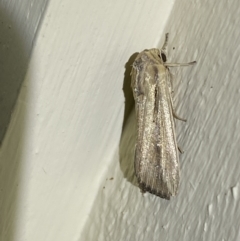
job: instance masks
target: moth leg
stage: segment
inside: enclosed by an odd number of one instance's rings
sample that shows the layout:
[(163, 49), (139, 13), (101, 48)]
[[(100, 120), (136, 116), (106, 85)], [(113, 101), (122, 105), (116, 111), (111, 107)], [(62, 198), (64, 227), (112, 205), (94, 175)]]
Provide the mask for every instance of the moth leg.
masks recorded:
[(175, 113), (173, 109), (172, 108), (173, 117), (179, 120), (186, 122), (187, 120), (180, 117)]
[(170, 100), (172, 111), (173, 117), (179, 120), (186, 122), (187, 120), (178, 116), (175, 112), (173, 106), (172, 99), (170, 96)]
[(170, 67), (179, 67), (193, 65), (197, 63), (196, 61), (191, 61), (193, 62), (185, 63), (164, 63), (165, 66)]
[(178, 145), (178, 149), (181, 154), (185, 153), (184, 152)]

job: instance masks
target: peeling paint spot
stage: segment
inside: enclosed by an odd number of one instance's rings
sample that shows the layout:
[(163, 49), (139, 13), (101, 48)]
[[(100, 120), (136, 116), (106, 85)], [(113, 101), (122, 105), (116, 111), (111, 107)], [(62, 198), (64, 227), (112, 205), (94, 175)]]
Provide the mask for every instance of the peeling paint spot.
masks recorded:
[(238, 199), (238, 184), (237, 184), (231, 188), (231, 190), (233, 197), (235, 200)]
[(213, 208), (213, 204), (211, 204), (208, 206), (208, 211), (210, 217), (212, 214)]
[(167, 230), (169, 226), (169, 222), (168, 224), (162, 226), (162, 228), (166, 230), (166, 228)]
[(206, 232), (208, 228), (208, 226), (206, 222), (205, 221), (204, 228), (205, 233)]

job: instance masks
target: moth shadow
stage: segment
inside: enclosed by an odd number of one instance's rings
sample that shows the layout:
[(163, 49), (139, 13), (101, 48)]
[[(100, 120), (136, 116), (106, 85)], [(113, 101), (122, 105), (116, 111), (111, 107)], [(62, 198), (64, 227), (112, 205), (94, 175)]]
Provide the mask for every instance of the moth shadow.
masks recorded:
[(138, 186), (136, 178), (134, 172), (134, 156), (135, 144), (136, 130), (136, 126), (134, 106), (134, 100), (131, 87), (131, 73), (132, 65), (138, 53), (134, 53), (129, 59), (125, 65), (125, 69), (123, 85), (123, 90), (125, 98), (125, 108), (123, 121), (121, 137), (119, 147), (119, 162), (121, 170), (124, 176), (127, 180), (129, 182), (135, 186)]

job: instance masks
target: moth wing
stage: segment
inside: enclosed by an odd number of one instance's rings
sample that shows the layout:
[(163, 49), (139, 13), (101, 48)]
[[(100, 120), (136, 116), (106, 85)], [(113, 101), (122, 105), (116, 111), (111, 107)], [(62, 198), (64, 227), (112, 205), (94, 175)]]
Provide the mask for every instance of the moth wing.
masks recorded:
[(177, 194), (179, 183), (179, 167), (178, 150), (176, 142), (175, 131), (171, 101), (170, 75), (168, 70), (165, 66), (161, 65), (161, 68), (153, 71), (154, 80), (148, 78), (149, 82), (144, 84), (149, 84), (148, 89), (144, 95), (140, 97), (139, 101), (143, 101), (137, 107), (138, 124), (138, 130), (137, 143), (135, 153), (135, 171), (140, 187), (143, 191), (147, 191), (163, 198), (168, 199)]

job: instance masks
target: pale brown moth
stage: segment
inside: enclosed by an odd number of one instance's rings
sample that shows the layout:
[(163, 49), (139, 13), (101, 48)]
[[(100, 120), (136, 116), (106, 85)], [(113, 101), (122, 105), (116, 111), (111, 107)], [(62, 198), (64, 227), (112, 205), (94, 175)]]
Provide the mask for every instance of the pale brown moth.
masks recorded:
[(184, 119), (180, 118), (174, 113), (172, 97), (171, 78), (169, 67), (194, 65), (196, 61), (188, 63), (166, 63), (167, 59), (168, 34), (166, 34), (164, 45), (161, 50), (155, 49), (145, 50), (138, 54), (133, 64), (131, 75), (132, 77), (131, 84), (135, 101), (135, 105), (137, 120), (137, 134), (135, 152), (135, 157), (134, 168), (140, 187), (144, 192), (147, 191), (156, 195), (162, 198), (169, 199), (177, 194), (179, 185), (180, 173), (178, 151), (178, 147), (176, 141), (175, 126), (173, 117), (184, 121)]

